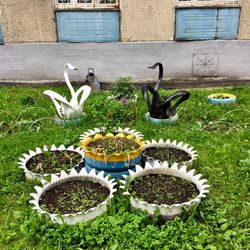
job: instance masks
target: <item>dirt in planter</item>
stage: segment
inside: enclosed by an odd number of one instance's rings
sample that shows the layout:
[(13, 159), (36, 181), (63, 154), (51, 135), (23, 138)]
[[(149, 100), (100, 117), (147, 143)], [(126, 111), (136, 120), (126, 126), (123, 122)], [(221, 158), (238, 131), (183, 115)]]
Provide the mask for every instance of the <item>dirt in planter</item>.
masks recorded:
[(153, 175), (148, 175), (136, 178), (131, 184), (129, 191), (132, 195), (134, 197), (147, 202), (151, 204), (159, 204), (157, 205), (165, 204), (169, 205), (186, 202), (198, 196), (199, 192), (195, 184), (191, 182), (181, 178), (173, 176), (157, 174), (151, 174)]
[(126, 138), (104, 138), (106, 139), (94, 141), (89, 144), (87, 148), (92, 151), (95, 152), (102, 153), (105, 155), (110, 155), (116, 153), (120, 153), (125, 154), (125, 155), (134, 150), (138, 149), (140, 146), (140, 145), (133, 141)]
[(96, 182), (84, 180), (78, 180), (74, 181), (68, 181), (60, 184), (46, 191), (41, 197), (39, 201), (39, 204), (42, 209), (50, 213), (55, 213), (68, 214), (75, 213), (83, 211), (87, 211), (87, 210), (96, 206), (100, 203), (107, 199), (110, 193), (109, 189)]
[(148, 147), (150, 148), (146, 148), (143, 152), (143, 155), (145, 155), (154, 159), (154, 160), (165, 161), (169, 161), (167, 162), (171, 165), (175, 162), (179, 163), (188, 161), (192, 159), (189, 155), (189, 154), (182, 150), (170, 147)]
[(81, 154), (80, 154), (76, 152), (65, 150), (60, 151), (58, 150), (59, 151), (44, 152), (33, 157), (27, 162), (27, 168), (32, 172), (42, 174), (47, 174), (58, 173), (62, 170), (66, 171), (75, 166), (78, 165), (82, 158)]

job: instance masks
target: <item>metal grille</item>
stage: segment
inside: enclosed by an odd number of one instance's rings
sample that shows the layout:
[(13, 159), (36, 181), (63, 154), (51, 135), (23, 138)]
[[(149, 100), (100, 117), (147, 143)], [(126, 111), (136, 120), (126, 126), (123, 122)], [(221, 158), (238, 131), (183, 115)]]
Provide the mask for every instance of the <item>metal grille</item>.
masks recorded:
[(194, 7), (211, 6), (240, 6), (241, 4), (241, 0), (176, 0), (176, 5), (181, 7), (183, 6), (190, 7)]
[(61, 9), (76, 9), (83, 8), (111, 8), (118, 7), (119, 5), (119, 0), (54, 0), (54, 4), (56, 8)]

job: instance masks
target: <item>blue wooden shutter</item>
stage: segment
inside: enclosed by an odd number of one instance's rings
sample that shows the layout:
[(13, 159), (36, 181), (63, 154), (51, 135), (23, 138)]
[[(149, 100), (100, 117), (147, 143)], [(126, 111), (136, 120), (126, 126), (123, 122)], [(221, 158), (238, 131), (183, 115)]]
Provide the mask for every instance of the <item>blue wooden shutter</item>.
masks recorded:
[(196, 9), (177, 9), (176, 14), (176, 40), (206, 40), (213, 39), (215, 38), (216, 30), (217, 9), (203, 9), (200, 8)]
[(59, 42), (115, 42), (119, 41), (119, 11), (65, 11), (61, 12), (56, 12), (57, 18), (58, 36)]
[(1, 26), (1, 21), (0, 24), (0, 44), (3, 44), (4, 42), (3, 34)]
[(223, 9), (218, 9), (218, 13), (217, 26), (216, 38), (221, 39), (235, 39), (237, 38), (238, 26), (239, 22), (240, 10), (239, 8), (221, 8)]

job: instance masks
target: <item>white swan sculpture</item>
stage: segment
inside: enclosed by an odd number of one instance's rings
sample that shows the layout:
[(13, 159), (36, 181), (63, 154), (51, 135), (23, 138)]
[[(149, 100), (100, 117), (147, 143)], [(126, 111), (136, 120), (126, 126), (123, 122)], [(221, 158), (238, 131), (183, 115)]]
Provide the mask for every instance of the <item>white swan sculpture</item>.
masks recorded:
[[(54, 104), (56, 108), (59, 117), (62, 119), (70, 120), (71, 119), (77, 119), (81, 117), (85, 114), (83, 111), (84, 102), (88, 97), (90, 95), (91, 89), (89, 86), (85, 85), (81, 87), (76, 91), (74, 89), (69, 80), (68, 73), (69, 69), (73, 70), (77, 70), (77, 68), (68, 63), (64, 65), (64, 77), (67, 85), (70, 91), (72, 97), (69, 103), (66, 98), (61, 96), (61, 95), (51, 90), (47, 90), (42, 93), (50, 97)], [(82, 93), (80, 100), (79, 102), (78, 100), (78, 96)]]

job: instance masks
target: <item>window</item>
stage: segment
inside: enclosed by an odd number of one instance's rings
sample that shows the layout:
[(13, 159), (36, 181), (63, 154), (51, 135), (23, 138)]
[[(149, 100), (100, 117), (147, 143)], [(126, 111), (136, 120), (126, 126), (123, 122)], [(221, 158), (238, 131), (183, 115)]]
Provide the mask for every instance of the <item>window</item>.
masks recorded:
[(96, 8), (114, 8), (119, 6), (119, 0), (54, 0), (55, 2), (55, 7), (58, 9), (75, 9)]
[(176, 27), (175, 40), (202, 40), (225, 39), (237, 39), (238, 28), (239, 22), (241, 0), (176, 0)]
[(119, 7), (119, 0), (55, 0), (56, 16), (57, 23), (58, 41), (61, 42), (118, 42), (120, 38), (119, 22), (120, 18)]
[(1, 22), (0, 20), (0, 45), (4, 44), (3, 31), (2, 33)]

